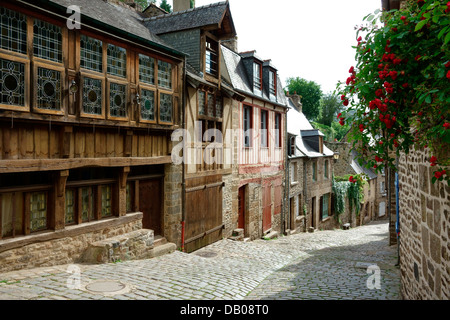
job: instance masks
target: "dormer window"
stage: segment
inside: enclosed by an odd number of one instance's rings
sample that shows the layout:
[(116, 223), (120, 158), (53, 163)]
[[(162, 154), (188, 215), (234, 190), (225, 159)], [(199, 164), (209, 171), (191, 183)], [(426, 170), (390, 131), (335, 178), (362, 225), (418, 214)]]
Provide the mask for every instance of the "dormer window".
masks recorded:
[(269, 73), (269, 91), (271, 100), (274, 100), (272, 99), (276, 98), (277, 93), (276, 88), (276, 75), (275, 71), (270, 70)]
[(218, 43), (210, 38), (206, 38), (206, 51), (205, 66), (205, 72), (215, 77), (219, 76), (218, 75)]
[(253, 64), (253, 76), (254, 88), (256, 94), (262, 90), (262, 68), (261, 64), (255, 61)]

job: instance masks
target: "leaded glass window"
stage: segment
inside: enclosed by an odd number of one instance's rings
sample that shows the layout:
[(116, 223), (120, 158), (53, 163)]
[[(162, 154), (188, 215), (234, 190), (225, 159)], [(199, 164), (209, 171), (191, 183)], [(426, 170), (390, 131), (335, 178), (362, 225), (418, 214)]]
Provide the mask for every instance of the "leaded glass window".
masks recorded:
[(160, 96), (160, 121), (165, 122), (172, 122), (173, 106), (172, 95), (168, 94), (161, 93)]
[(57, 71), (38, 67), (37, 72), (37, 106), (39, 109), (54, 110), (61, 110), (61, 73)]
[(110, 115), (114, 117), (125, 117), (127, 116), (126, 105), (126, 85), (111, 83), (110, 86)]
[(145, 120), (154, 121), (155, 121), (155, 92), (151, 90), (141, 90), (141, 119)]
[(18, 106), (25, 106), (25, 64), (4, 59), (0, 59), (0, 88), (1, 96), (0, 103), (2, 104)]
[(166, 88), (172, 88), (172, 65), (169, 63), (161, 61), (158, 61), (158, 86)]
[(27, 53), (27, 20), (26, 16), (20, 13), (1, 7), (0, 8), (0, 48), (8, 50), (25, 54)]
[(111, 187), (110, 185), (106, 185), (101, 187), (101, 206), (102, 204), (101, 213), (101, 217), (108, 217), (112, 215), (112, 201), (111, 197), (112, 197)]
[(216, 117), (218, 118), (222, 118), (223, 116), (223, 98), (221, 96), (217, 96), (219, 97), (216, 97)]
[(50, 23), (35, 19), (33, 28), (34, 30), (33, 45), (34, 55), (41, 58), (46, 59), (57, 62), (62, 62), (62, 32), (61, 28)]
[(94, 219), (93, 205), (92, 196), (92, 189), (89, 187), (83, 187), (85, 188), (81, 188), (81, 211), (82, 221), (84, 222), (89, 221)]
[(198, 104), (199, 102), (198, 111), (199, 115), (206, 115), (205, 109), (205, 105), (206, 93), (203, 91), (198, 91)]
[(208, 94), (208, 106), (207, 104), (208, 110), (208, 116), (213, 117), (214, 117), (214, 112), (215, 106), (214, 95), (212, 94)]
[(83, 112), (88, 114), (97, 115), (102, 115), (102, 87), (103, 87), (102, 83), (103, 81), (99, 79), (94, 79), (86, 77), (84, 78), (83, 93)]
[(36, 231), (43, 230), (47, 228), (47, 195), (44, 191), (40, 193), (32, 193), (30, 197), (30, 231)]
[(139, 80), (142, 82), (154, 85), (155, 83), (155, 59), (147, 56), (145, 55), (139, 54)]
[(126, 49), (108, 43), (107, 52), (107, 70), (108, 74), (114, 75), (122, 77), (126, 77), (126, 70), (127, 58)]
[(75, 219), (75, 190), (71, 189), (67, 189), (65, 193), (65, 224), (70, 224), (74, 223)]
[(102, 41), (83, 35), (81, 35), (80, 43), (81, 51), (81, 59), (80, 61), (81, 67), (87, 69), (99, 72), (103, 72), (103, 46)]

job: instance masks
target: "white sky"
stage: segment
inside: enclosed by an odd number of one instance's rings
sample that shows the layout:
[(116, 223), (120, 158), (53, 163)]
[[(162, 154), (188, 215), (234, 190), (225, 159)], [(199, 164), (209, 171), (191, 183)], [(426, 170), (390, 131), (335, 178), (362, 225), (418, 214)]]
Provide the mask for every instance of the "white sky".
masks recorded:
[[(229, 0), (231, 12), (238, 36), (238, 52), (256, 50), (258, 56), (263, 59), (271, 59), (273, 64), (277, 69), (284, 86), (288, 77), (298, 77), (314, 81), (320, 85), (324, 94), (335, 90), (338, 80), (345, 81), (349, 75), (348, 71), (351, 66), (355, 64), (355, 50), (351, 47), (357, 44), (354, 27), (361, 24), (363, 17), (381, 7), (381, 0), (286, 0), (282, 1), (266, 0)], [(220, 0), (196, 0), (196, 7), (222, 1)], [(174, 3), (170, 0), (168, 4)]]

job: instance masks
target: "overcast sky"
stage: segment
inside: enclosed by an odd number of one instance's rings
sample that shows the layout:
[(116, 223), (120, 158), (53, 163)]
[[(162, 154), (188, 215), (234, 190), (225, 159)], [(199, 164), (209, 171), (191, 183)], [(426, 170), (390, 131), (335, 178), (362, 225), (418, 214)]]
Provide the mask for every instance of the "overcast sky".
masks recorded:
[[(355, 64), (355, 50), (351, 47), (357, 43), (354, 27), (361, 24), (363, 17), (381, 7), (381, 0), (286, 0), (282, 1), (264, 0), (229, 0), (231, 12), (238, 36), (238, 48), (239, 52), (256, 50), (258, 56), (263, 59), (271, 59), (279, 74), (284, 86), (288, 77), (299, 77), (314, 81), (320, 85), (324, 93), (333, 92), (338, 80), (345, 82), (350, 67)], [(214, 3), (221, 0), (196, 0), (196, 7)]]

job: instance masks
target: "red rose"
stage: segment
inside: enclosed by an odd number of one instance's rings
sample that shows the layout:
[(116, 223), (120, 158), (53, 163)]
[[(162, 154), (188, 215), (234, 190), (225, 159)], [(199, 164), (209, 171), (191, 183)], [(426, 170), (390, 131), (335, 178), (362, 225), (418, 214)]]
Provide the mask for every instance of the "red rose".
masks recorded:
[(390, 136), (392, 137), (390, 138), (394, 138), (395, 136), (396, 135), (392, 133)]
[(406, 83), (402, 84), (403, 89), (404, 88), (406, 88), (410, 85), (407, 83)]
[(390, 71), (389, 74), (394, 81), (397, 79), (398, 73), (397, 71)]
[(450, 127), (450, 123), (446, 122), (446, 124), (445, 122), (443, 126), (445, 129), (449, 129)]
[(342, 95), (341, 98), (342, 101), (345, 100), (346, 96), (344, 95)]
[(353, 73), (354, 71), (354, 67), (353, 66), (349, 69), (349, 73)]
[(396, 65), (400, 64), (402, 61), (401, 59), (397, 58), (398, 59), (394, 59), (393, 64)]
[(438, 171), (439, 172), (435, 172), (435, 178), (437, 179), (441, 178), (442, 174), (442, 173)]
[(421, 55), (417, 55), (415, 58), (416, 62), (417, 61), (421, 58)]
[(357, 40), (359, 43), (362, 39), (362, 37), (360, 35)]
[(448, 61), (445, 65), (446, 68), (450, 68), (450, 61)]
[(342, 115), (342, 113), (339, 113), (337, 116), (338, 120)]
[(400, 20), (401, 19), (403, 21), (405, 21), (407, 19), (406, 16), (401, 16)]
[(392, 94), (394, 90), (393, 88), (389, 87), (387, 89), (386, 87), (386, 92), (390, 94)]
[(381, 97), (383, 94), (383, 90), (381, 89), (377, 89), (375, 93), (377, 97)]
[(344, 106), (348, 106), (349, 104), (349, 100), (348, 99), (344, 101), (343, 104)]
[(450, 70), (449, 70), (446, 76), (449, 80), (450, 78)]
[(430, 160), (431, 163), (433, 163), (437, 162), (437, 160), (436, 156), (432, 156)]
[(397, 32), (399, 30), (395, 27), (391, 29), (393, 30), (391, 31)]

